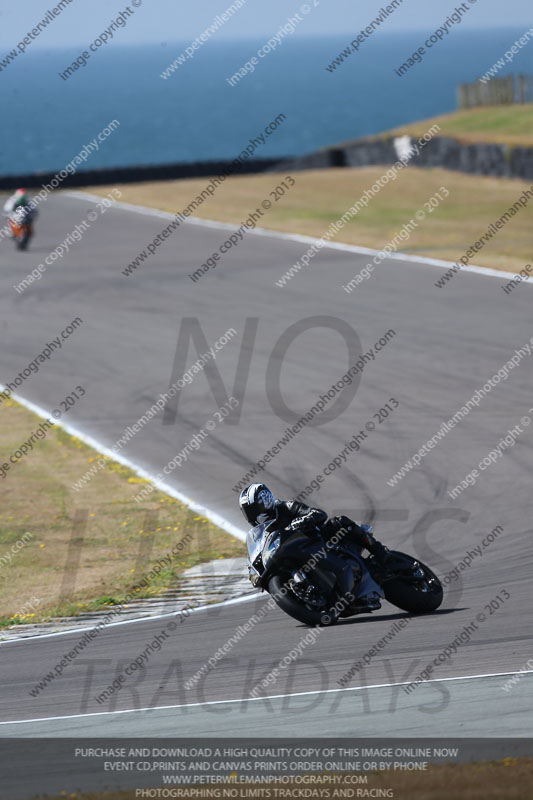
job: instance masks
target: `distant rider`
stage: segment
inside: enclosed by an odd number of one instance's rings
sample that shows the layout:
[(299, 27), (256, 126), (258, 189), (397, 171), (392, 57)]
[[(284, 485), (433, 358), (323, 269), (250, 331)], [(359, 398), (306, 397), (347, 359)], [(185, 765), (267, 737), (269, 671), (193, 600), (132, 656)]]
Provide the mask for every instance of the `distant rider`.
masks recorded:
[(37, 213), (31, 207), (29, 197), (25, 189), (20, 187), (12, 196), (8, 198), (4, 205), (3, 210), (4, 214), (18, 222), (22, 222), (22, 218), (32, 219)]

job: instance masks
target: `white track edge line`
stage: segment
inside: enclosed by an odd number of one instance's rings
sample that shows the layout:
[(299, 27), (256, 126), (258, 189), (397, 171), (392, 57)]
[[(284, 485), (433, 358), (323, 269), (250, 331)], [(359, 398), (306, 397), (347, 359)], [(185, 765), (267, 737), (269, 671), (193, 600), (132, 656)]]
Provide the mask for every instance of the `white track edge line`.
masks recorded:
[[(114, 711), (98, 712), (21, 720), (1, 721), (0, 725), (32, 723), (101, 716), (135, 713), (154, 712), (184, 708), (188, 708), (235, 703), (244, 703), (256, 701), (263, 701), (313, 695), (329, 694), (333, 693), (363, 691), (371, 689), (390, 688), (397, 686), (411, 685), (409, 681), (371, 685), (355, 687), (346, 687), (337, 689), (315, 690), (270, 696), (243, 698), (236, 698), (225, 700), (207, 701), (195, 703), (160, 706), (137, 709), (127, 709)], [(423, 681), (420, 685), (445, 682), (460, 681), (520, 675), (533, 674), (533, 669), (526, 672), (517, 672), (489, 673), (477, 675), (461, 676), (455, 676)]]
[[(182, 502), (193, 510), (198, 512), (236, 538), (244, 542), (246, 538), (246, 533), (217, 513), (193, 500), (186, 495), (169, 484), (162, 481), (157, 481), (154, 475), (140, 467), (131, 460), (103, 445), (93, 437), (82, 432), (79, 428), (62, 421), (55, 421), (54, 425), (59, 427), (99, 452), (129, 468), (138, 475), (148, 480), (157, 488)], [(51, 413), (38, 405), (16, 393), (12, 393), (11, 397), (17, 402), (43, 419), (50, 419)], [(75, 629), (30, 637), (26, 637), (0, 642), (0, 646), (16, 642), (38, 639), (94, 629), (96, 625), (91, 628)], [(175, 615), (177, 611), (167, 614), (139, 618), (111, 623), (106, 627), (164, 618)], [(240, 602), (257, 596), (253, 594), (223, 602), (217, 605)], [(201, 606), (190, 611), (200, 611), (213, 606)], [(0, 391), (5, 391), (6, 387), (0, 383)]]
[[(412, 263), (423, 264), (437, 267), (452, 268), (456, 263), (443, 260), (403, 253), (389, 253), (386, 258)], [(309, 244), (315, 244), (320, 240), (310, 236), (299, 234), (293, 234), (256, 227), (247, 233)], [(114, 206), (137, 213), (170, 220), (175, 218), (175, 214), (152, 208), (123, 202), (114, 201)], [(323, 247), (343, 251), (375, 256), (381, 252), (377, 250), (360, 246), (334, 242), (328, 242)], [(460, 268), (459, 273), (464, 271), (491, 277), (498, 277), (504, 280), (506, 276), (517, 274), (502, 270), (497, 270), (486, 267), (467, 265)], [(226, 230), (235, 230), (235, 224), (190, 216), (186, 222), (194, 225)], [(102, 197), (87, 192), (65, 191), (64, 194), (75, 199), (101, 203)], [(522, 282), (533, 284), (533, 278), (525, 277)]]
[[(49, 638), (87, 632), (93, 630), (97, 627), (98, 623), (94, 625), (81, 628), (73, 628), (62, 631), (57, 631), (31, 636), (8, 639), (0, 642), (0, 646), (17, 643), (22, 643), (30, 641), (38, 641)], [(191, 614), (205, 611), (216, 608), (241, 604), (246, 602), (250, 602), (258, 597), (258, 593), (253, 593), (223, 601), (193, 608), (188, 609)], [(123, 620), (109, 623), (102, 630), (122, 625), (137, 623), (145, 623), (156, 620), (167, 619), (180, 613), (180, 608), (176, 611), (162, 614)]]
[[(154, 476), (149, 472), (121, 454), (116, 453), (93, 437), (68, 423), (55, 421), (54, 424), (71, 434), (102, 454), (107, 456), (112, 460), (119, 462), (133, 470), (138, 475), (150, 481), (153, 485), (182, 502), (193, 510), (198, 512), (244, 543), (246, 539), (246, 532), (239, 528), (216, 512), (188, 497), (185, 493), (162, 481), (156, 481)], [(52, 413), (18, 394), (13, 393), (11, 397), (42, 418), (49, 419)], [(0, 383), (0, 391), (5, 391), (6, 387)]]

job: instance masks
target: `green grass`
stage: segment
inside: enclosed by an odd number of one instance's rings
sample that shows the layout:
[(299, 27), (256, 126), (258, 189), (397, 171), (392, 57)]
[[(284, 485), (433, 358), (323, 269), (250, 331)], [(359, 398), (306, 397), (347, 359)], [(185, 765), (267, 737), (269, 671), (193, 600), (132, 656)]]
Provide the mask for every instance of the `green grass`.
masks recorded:
[(481, 107), (467, 110), (463, 110), (419, 121), (396, 128), (381, 135), (407, 135), (420, 137), (434, 124), (438, 124), (441, 129), (437, 136), (448, 136), (467, 143), (498, 143), (518, 146), (533, 147), (533, 104), (511, 105)]

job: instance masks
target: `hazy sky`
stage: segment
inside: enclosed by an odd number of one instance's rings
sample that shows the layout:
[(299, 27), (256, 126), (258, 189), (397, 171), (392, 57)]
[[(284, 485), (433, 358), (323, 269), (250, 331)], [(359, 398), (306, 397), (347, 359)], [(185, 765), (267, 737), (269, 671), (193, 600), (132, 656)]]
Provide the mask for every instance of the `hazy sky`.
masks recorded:
[[(216, 14), (228, 8), (233, 0), (72, 0), (71, 4), (31, 43), (31, 48), (84, 45), (93, 40), (128, 4), (140, 3), (124, 28), (118, 29), (114, 44), (162, 43), (179, 40), (191, 40), (204, 31)], [(371, 20), (389, 0), (307, 0), (309, 12), (296, 31), (295, 36), (345, 34), (348, 40)], [(212, 37), (218, 39), (269, 36), (298, 11), (304, 0), (246, 0), (245, 5)], [(532, 25), (531, 0), (464, 0), (472, 6), (460, 27), (478, 29), (516, 26), (525, 30)], [(405, 0), (383, 25), (383, 31), (435, 30), (460, 2), (456, 0)], [(2, 1), (0, 9), (0, 52), (13, 49), (58, 0), (25, 0), (21, 3)]]

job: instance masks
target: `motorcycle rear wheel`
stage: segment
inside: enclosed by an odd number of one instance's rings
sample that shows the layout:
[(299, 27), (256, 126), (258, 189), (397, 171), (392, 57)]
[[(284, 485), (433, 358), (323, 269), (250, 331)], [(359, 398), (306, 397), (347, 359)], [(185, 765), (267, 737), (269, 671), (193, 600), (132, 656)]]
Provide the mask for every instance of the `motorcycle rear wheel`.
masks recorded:
[(311, 626), (329, 626), (337, 622), (338, 615), (328, 613), (323, 609), (310, 609), (301, 601), (291, 593), (290, 589), (286, 585), (288, 579), (278, 575), (274, 575), (270, 580), (268, 584), (268, 591), (282, 611), (298, 621)]
[(29, 232), (25, 231), (16, 239), (16, 243), (17, 249), (22, 250), (26, 250), (29, 243), (30, 237), (31, 236)]

